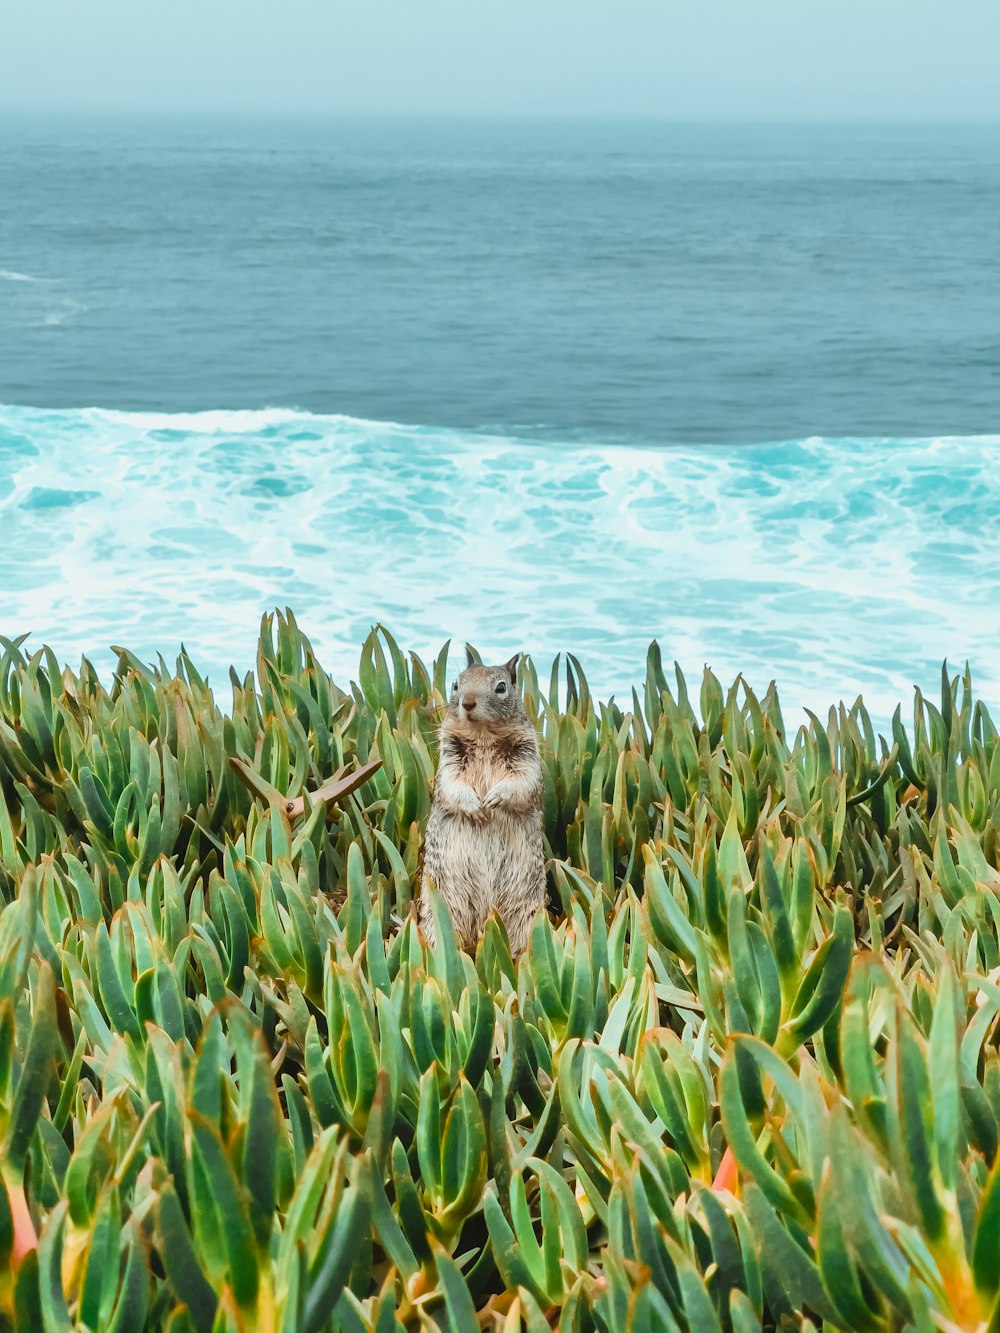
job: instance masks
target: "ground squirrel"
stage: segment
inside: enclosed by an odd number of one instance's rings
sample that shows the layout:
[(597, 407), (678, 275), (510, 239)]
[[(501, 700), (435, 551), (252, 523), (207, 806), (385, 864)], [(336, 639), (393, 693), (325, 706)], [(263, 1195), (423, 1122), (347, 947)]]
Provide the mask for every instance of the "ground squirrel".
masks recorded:
[(439, 734), (440, 754), (432, 806), (424, 845), (419, 922), (431, 943), (435, 939), (426, 884), (430, 878), (448, 906), (461, 945), (472, 950), (491, 912), (495, 910), (503, 921), (514, 957), (525, 948), (533, 918), (545, 899), (545, 877), (542, 832), (542, 781), (538, 739), (516, 687), (517, 654), (501, 667), (478, 666), (470, 652), (467, 666), (454, 684)]

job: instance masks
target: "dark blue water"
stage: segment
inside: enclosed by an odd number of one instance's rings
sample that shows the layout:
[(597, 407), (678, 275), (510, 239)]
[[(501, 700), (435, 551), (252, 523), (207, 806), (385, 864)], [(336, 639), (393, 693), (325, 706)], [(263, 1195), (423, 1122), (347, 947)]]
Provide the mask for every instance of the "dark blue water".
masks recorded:
[(367, 418), (601, 441), (737, 442), (812, 436), (916, 436), (994, 432), (1000, 419), (1000, 128), (526, 123), (43, 121), (6, 117), (0, 124), (0, 315), (0, 403), (175, 410), (282, 405)]

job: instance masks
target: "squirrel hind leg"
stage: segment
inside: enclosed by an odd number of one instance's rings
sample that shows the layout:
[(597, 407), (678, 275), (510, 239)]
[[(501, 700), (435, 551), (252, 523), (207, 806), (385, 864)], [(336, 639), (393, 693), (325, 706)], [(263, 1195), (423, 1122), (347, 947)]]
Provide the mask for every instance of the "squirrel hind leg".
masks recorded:
[(417, 918), (420, 930), (429, 947), (433, 949), (436, 944), (436, 935), (432, 911), (430, 905), (430, 900), (425, 888), (422, 888), (419, 900)]
[[(475, 927), (461, 910), (461, 904), (454, 905), (442, 896), (442, 901), (451, 918), (455, 936), (459, 947), (474, 953), (476, 945), (476, 932)], [(424, 887), (420, 896), (418, 908), (418, 924), (428, 946), (432, 950), (437, 947), (436, 928), (429, 895)]]
[(533, 925), (543, 904), (538, 904), (518, 909), (505, 923), (512, 959), (516, 960), (525, 950), (528, 945)]
[[(445, 873), (435, 883), (442, 905), (448, 913), (459, 948), (475, 954), (478, 936), (484, 922), (481, 905), (465, 883)], [(436, 939), (434, 921), (428, 889), (429, 877), (425, 876), (421, 885), (418, 915), (420, 926), (429, 944), (434, 947)]]

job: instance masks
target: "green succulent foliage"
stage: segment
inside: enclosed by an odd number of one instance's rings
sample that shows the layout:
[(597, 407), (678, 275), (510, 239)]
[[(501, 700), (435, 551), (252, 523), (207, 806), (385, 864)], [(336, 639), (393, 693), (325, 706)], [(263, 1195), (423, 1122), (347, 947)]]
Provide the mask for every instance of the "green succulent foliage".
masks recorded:
[(626, 706), (595, 701), (573, 656), (541, 683), (526, 659), (520, 681), (541, 742), (550, 903), (515, 963), (501, 921), (491, 920), (473, 957), (458, 950), (444, 905), (435, 900), (438, 947), (426, 948), (412, 909), (436, 762), (436, 727), (448, 689), (448, 646), (427, 666), (378, 628), (363, 645), (357, 683), (341, 690), (323, 670), (290, 611), (263, 618), (255, 673), (229, 677), (224, 704), (187, 656), (151, 667), (121, 648), (110, 688), (85, 660), (75, 673), (18, 639), (0, 645), (0, 1329), (340, 1332), (528, 1330), (742, 1333), (755, 1329), (964, 1330), (1000, 1328), (1000, 743), (968, 676), (943, 675), (939, 702), (916, 692), (911, 723), (878, 738), (861, 699), (788, 732), (774, 686), (759, 698), (740, 680), (727, 692), (708, 670), (697, 693), (650, 648), (645, 679)]

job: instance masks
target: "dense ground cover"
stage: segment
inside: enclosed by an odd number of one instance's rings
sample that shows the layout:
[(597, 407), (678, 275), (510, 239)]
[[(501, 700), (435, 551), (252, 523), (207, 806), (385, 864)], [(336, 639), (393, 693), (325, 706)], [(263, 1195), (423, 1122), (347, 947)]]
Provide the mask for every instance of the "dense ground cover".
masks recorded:
[(916, 696), (912, 723), (880, 742), (860, 701), (788, 733), (773, 689), (759, 700), (739, 680), (728, 692), (707, 672), (694, 699), (651, 648), (645, 682), (626, 705), (593, 701), (576, 660), (544, 684), (524, 665), (526, 704), (541, 733), (552, 906), (516, 967), (495, 923), (472, 958), (457, 950), (440, 915), (441, 947), (427, 952), (408, 913), (435, 765), (436, 706), (446, 691), (446, 654), (427, 668), (380, 631), (364, 644), (357, 686), (336, 687), (289, 615), (264, 620), (256, 671), (220, 697), (187, 659), (153, 670), (122, 650), (113, 688), (14, 642), (0, 642), (0, 1323), (27, 1329), (461, 1329), (746, 1330), (761, 1328), (967, 1329), (995, 1327), (1000, 1263), (998, 971), (1000, 742), (968, 679), (943, 679), (939, 702)]

